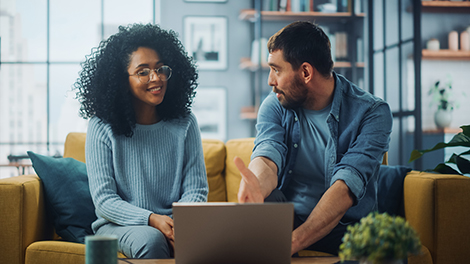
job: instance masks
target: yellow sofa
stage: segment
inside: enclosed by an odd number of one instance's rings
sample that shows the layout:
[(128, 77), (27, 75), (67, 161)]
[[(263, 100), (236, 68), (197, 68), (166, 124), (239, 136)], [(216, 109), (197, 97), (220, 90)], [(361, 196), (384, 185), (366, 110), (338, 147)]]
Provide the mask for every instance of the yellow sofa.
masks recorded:
[[(404, 187), (405, 213), (407, 218), (420, 234), (423, 245), (423, 255), (409, 258), (409, 264), (430, 263), (466, 263), (470, 258), (470, 228), (468, 224), (470, 219), (470, 178), (461, 176), (437, 175), (412, 171), (406, 178)], [(46, 222), (44, 203), (44, 192), (39, 178), (35, 175), (23, 175), (0, 180), (0, 254), (2, 263), (17, 264), (84, 263), (84, 256), (85, 248), (83, 244), (66, 242), (60, 240), (54, 233), (52, 225)], [(233, 162), (234, 156), (239, 156), (248, 164), (253, 146), (253, 138), (229, 140), (225, 144), (217, 140), (203, 140), (204, 155), (209, 185), (209, 201), (223, 201), (236, 202), (240, 176)], [(64, 157), (71, 157), (84, 162), (85, 158), (84, 149), (85, 133), (70, 133), (66, 140), (64, 151)], [(301, 253), (307, 255), (315, 253), (305, 251)]]

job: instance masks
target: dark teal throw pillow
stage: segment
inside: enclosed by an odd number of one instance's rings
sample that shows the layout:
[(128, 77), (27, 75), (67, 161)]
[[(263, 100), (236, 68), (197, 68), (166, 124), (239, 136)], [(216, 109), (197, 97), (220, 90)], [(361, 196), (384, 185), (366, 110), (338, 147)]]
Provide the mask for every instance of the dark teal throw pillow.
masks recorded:
[(380, 214), (386, 212), (393, 216), (404, 216), (403, 195), (404, 180), (407, 173), (412, 169), (404, 166), (397, 166), (381, 165), (379, 170), (377, 194), (378, 204), (378, 210)]
[(52, 221), (57, 234), (65, 240), (72, 242), (84, 243), (85, 236), (93, 234), (91, 227), (91, 223), (96, 220), (95, 209), (90, 193), (85, 163), (76, 160), (72, 158), (55, 158), (41, 155), (28, 151), (34, 169), (42, 182), (45, 194), (45, 201), (46, 211), (50, 221)]

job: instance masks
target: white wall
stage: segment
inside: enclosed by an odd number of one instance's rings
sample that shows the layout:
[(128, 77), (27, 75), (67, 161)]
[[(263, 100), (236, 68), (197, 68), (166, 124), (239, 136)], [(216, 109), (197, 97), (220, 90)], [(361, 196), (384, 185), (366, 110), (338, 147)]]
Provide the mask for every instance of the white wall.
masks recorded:
[(252, 25), (250, 22), (238, 20), (239, 10), (252, 8), (251, 0), (229, 0), (224, 3), (209, 3), (205, 2), (199, 3), (186, 2), (183, 0), (163, 0), (161, 3), (161, 26), (165, 29), (171, 29), (178, 33), (181, 41), (184, 43), (184, 38), (183, 21), (185, 16), (223, 16), (227, 17), (228, 23), (228, 66), (226, 70), (199, 70), (199, 87), (225, 87), (227, 91), (227, 139), (241, 138), (252, 136), (254, 121), (244, 120), (240, 120), (240, 109), (251, 104), (251, 88), (250, 73), (239, 69), (240, 58), (250, 56), (251, 40), (251, 29)]
[(434, 113), (438, 106), (434, 105), (430, 106), (433, 97), (429, 95), (429, 89), (438, 80), (442, 82), (447, 82), (447, 75), (451, 74), (453, 81), (452, 89), (457, 101), (460, 105), (460, 107), (454, 110), (452, 122), (450, 126), (452, 128), (457, 128), (461, 126), (470, 124), (470, 61), (445, 61), (423, 60), (421, 65), (422, 69), (421, 75), (422, 85), (422, 114), (423, 130), (429, 130), (436, 129), (434, 122)]

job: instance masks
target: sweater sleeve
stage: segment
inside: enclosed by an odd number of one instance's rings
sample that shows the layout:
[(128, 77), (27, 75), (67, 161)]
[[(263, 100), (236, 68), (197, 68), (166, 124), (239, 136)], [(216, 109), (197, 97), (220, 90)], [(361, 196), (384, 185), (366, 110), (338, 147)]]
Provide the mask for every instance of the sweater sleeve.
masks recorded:
[(196, 119), (194, 115), (190, 113), (189, 120), (190, 120), (184, 145), (184, 161), (182, 187), (182, 194), (179, 202), (206, 202), (208, 193), (208, 185), (205, 167), (203, 152), (200, 134)]
[(114, 172), (113, 157), (111, 142), (112, 133), (110, 127), (102, 123), (96, 118), (92, 118), (89, 123), (86, 141), (86, 155), (87, 171), (89, 182), (91, 195), (96, 208), (96, 212), (97, 216), (105, 219), (110, 222), (120, 225), (148, 225), (148, 218), (152, 212), (148, 210), (135, 206), (123, 200), (117, 193), (117, 186)]

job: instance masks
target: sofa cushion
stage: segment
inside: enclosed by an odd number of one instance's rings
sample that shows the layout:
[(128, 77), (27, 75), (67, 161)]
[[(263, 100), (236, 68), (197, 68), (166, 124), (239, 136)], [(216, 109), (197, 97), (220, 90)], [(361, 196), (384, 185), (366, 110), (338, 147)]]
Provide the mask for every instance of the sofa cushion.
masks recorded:
[(251, 159), (252, 150), (254, 146), (254, 138), (243, 138), (241, 139), (233, 139), (226, 142), (226, 148), (227, 152), (226, 161), (226, 177), (227, 199), (228, 202), (238, 202), (238, 194), (239, 186), (241, 179), (240, 173), (235, 165), (233, 161), (236, 156), (240, 157), (244, 162), (247, 167)]
[(406, 174), (412, 169), (404, 166), (398, 166), (380, 165), (380, 167), (377, 184), (377, 189), (378, 211), (382, 213), (386, 212), (391, 215), (399, 215), (404, 217), (404, 210), (403, 191), (404, 181)]
[(76, 160), (72, 158), (56, 158), (40, 155), (29, 151), (28, 154), (32, 161), (33, 166), (43, 184), (45, 195), (45, 202), (47, 214), (52, 222), (57, 234), (67, 241), (74, 242), (84, 243), (85, 236), (93, 234), (91, 227), (91, 223), (96, 219), (95, 210), (89, 189), (85, 163)]
[(226, 155), (225, 145), (222, 141), (218, 140), (210, 139), (202, 139), (202, 143), (205, 163), (208, 183), (209, 187), (208, 202), (222, 202), (226, 201), (226, 189), (225, 180), (223, 174), (225, 167), (225, 153)]

